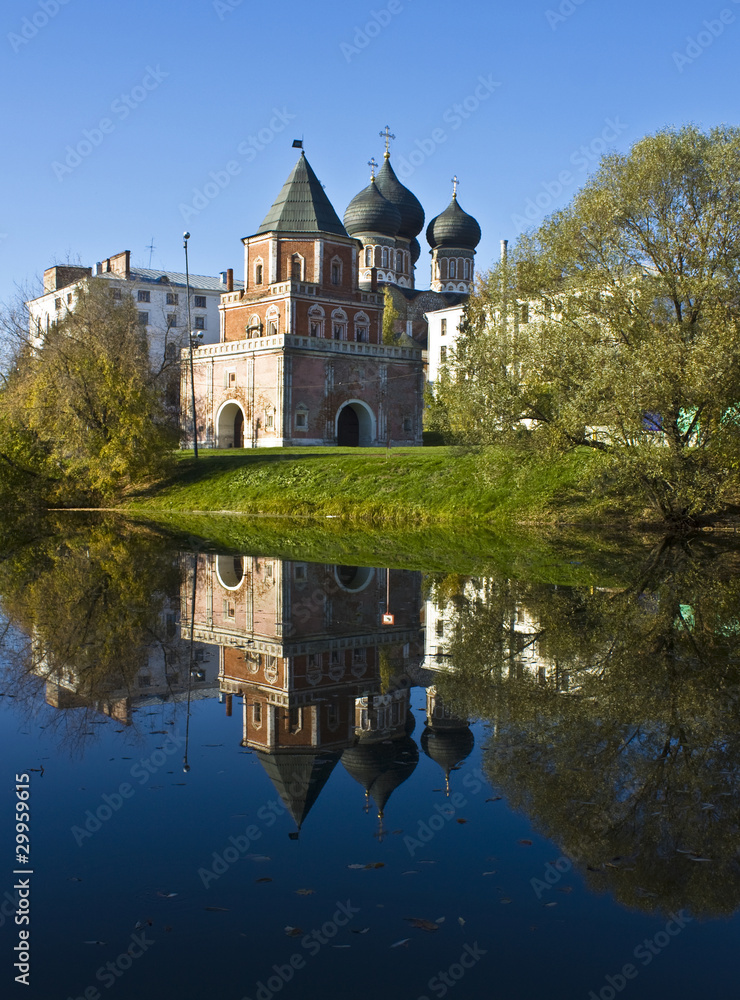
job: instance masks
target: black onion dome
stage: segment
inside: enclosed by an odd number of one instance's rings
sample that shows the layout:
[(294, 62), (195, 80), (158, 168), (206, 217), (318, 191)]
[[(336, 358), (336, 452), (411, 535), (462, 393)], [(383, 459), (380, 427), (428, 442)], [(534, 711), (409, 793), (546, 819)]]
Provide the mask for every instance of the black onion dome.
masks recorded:
[(474, 747), (474, 737), (472, 731), (468, 728), (438, 732), (427, 727), (421, 737), (421, 745), (424, 753), (438, 764), (447, 775), (455, 767), (468, 757)]
[(401, 225), (401, 214), (397, 207), (384, 197), (373, 178), (370, 184), (351, 201), (344, 215), (344, 224), (347, 231), (352, 236), (362, 233), (373, 233), (393, 238), (398, 235)]
[(461, 209), (457, 201), (457, 196), (453, 195), (452, 201), (444, 212), (431, 221), (427, 229), (427, 240), (432, 249), (441, 248), (452, 248), (474, 250), (480, 241), (482, 236), (481, 230), (477, 221)]
[(415, 264), (418, 260), (421, 254), (421, 246), (418, 239), (414, 238), (410, 244), (410, 250), (412, 262)]
[(400, 183), (390, 163), (390, 159), (387, 155), (384, 164), (377, 176), (377, 185), (382, 195), (389, 201), (398, 208), (401, 214), (402, 223), (398, 235), (404, 238), (412, 239), (419, 235), (423, 228), (425, 217), (421, 204), (413, 193)]

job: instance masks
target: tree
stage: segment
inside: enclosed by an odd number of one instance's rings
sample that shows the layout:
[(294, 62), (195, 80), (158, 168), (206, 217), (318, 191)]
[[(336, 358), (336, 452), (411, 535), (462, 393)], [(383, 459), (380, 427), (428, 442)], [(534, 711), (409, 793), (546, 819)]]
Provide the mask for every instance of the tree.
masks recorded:
[(393, 299), (388, 287), (386, 286), (384, 290), (384, 306), (382, 324), (382, 340), (384, 344), (393, 345), (397, 343), (398, 339), (398, 334), (396, 330), (396, 323), (399, 318), (399, 313), (395, 306)]
[(690, 126), (644, 138), (626, 155), (611, 153), (567, 208), (553, 215), (537, 230), (520, 238), (511, 255), (486, 276), (468, 304), (462, 334), (450, 365), (452, 379), (437, 392), (459, 439), (480, 442), (526, 438), (557, 449), (585, 447), (609, 454), (616, 481), (623, 491), (641, 494), (667, 521), (681, 526), (722, 508), (737, 492), (740, 452), (740, 129), (721, 127), (706, 133)]
[(0, 462), (17, 485), (21, 483), (53, 502), (105, 503), (123, 490), (160, 473), (174, 440), (163, 409), (159, 378), (162, 373), (151, 368), (147, 342), (131, 297), (116, 301), (106, 283), (93, 279), (79, 288), (77, 305), (45, 335), (42, 346), (27, 344), (18, 356), (0, 391)]

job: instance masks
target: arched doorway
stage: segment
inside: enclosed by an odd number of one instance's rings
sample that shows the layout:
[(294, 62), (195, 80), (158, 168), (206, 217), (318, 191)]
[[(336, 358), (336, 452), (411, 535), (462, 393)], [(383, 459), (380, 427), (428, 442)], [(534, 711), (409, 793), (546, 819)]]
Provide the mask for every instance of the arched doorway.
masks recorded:
[(216, 447), (220, 449), (235, 448), (244, 448), (244, 414), (240, 406), (235, 401), (229, 401), (223, 406), (218, 415), (216, 424), (217, 432)]
[(359, 416), (351, 406), (347, 406), (342, 409), (339, 416), (337, 428), (337, 437), (338, 445), (348, 447), (354, 447), (359, 446), (360, 432)]
[(375, 420), (371, 409), (363, 402), (359, 400), (350, 400), (339, 409), (336, 420), (336, 437), (338, 446), (353, 447), (370, 447), (375, 441)]

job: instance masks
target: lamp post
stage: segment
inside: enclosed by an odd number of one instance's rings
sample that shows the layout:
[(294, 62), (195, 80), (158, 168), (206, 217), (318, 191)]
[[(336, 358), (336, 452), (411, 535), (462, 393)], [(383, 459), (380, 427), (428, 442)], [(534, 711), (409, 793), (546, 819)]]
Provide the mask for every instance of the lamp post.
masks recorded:
[(188, 241), (190, 237), (190, 233), (186, 231), (183, 235), (184, 242), (186, 274), (187, 310), (187, 324), (189, 347), (192, 412), (194, 451), (194, 458), (198, 459), (197, 422), (194, 381), (193, 340), (191, 321), (190, 289), (189, 278), (188, 251)]

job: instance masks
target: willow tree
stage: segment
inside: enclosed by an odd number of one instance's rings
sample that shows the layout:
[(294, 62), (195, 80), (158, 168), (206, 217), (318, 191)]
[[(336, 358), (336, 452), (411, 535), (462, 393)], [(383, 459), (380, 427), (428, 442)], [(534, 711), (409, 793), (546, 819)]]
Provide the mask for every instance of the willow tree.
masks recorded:
[(117, 302), (106, 282), (92, 280), (80, 288), (74, 309), (46, 333), (42, 344), (30, 345), (16, 358), (13, 370), (4, 378), (0, 394), (0, 465), (4, 465), (4, 478), (13, 480), (14, 490), (23, 485), (53, 502), (85, 501), (89, 503), (105, 502), (132, 486), (160, 473), (174, 440), (162, 404), (161, 372), (152, 369), (146, 337), (130, 295)]
[(450, 363), (450, 379), (437, 391), (453, 432), (461, 439), (479, 442), (525, 438), (556, 449), (589, 448), (611, 455), (616, 480), (626, 492), (639, 492), (669, 523), (686, 524), (736, 498), (740, 454), (740, 129), (723, 127), (704, 132), (689, 126), (643, 138), (626, 155), (612, 152), (568, 207), (549, 218), (538, 230), (522, 236), (508, 257), (486, 276), (468, 306), (462, 334)]

